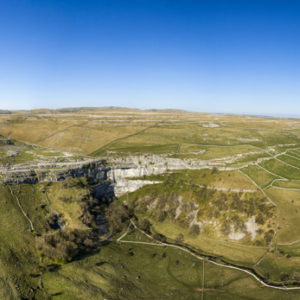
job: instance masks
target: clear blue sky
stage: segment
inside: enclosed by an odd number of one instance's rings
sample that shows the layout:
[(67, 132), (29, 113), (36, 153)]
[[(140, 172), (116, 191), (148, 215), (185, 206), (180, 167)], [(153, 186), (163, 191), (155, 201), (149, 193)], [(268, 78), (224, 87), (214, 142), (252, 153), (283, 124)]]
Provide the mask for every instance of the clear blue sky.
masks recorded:
[(197, 111), (266, 114), (287, 114), (300, 115), (300, 1), (252, 0), (205, 0), (129, 0), (0, 0), (0, 108), (13, 109), (46, 107), (50, 108), (84, 106), (122, 106), (144, 108), (180, 108)]

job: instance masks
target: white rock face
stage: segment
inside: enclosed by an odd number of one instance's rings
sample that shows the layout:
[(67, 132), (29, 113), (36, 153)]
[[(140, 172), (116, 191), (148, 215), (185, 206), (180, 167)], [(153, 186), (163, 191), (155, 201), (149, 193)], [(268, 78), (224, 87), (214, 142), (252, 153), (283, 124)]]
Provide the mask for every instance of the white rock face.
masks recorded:
[[(115, 192), (116, 196), (120, 196), (127, 192), (133, 192), (144, 185), (153, 183), (152, 181), (137, 180), (139, 181), (127, 179), (131, 177), (138, 177), (161, 174), (168, 172), (169, 170), (202, 169), (212, 169), (217, 166), (219, 170), (226, 171), (234, 170), (237, 168), (223, 166), (227, 163), (231, 163), (240, 158), (241, 154), (234, 155), (229, 157), (220, 158), (211, 160), (202, 160), (190, 158), (181, 159), (179, 158), (171, 158), (166, 155), (160, 155), (151, 154), (147, 155), (126, 156), (119, 158), (109, 158), (108, 161), (112, 165), (111, 169), (108, 173), (108, 178), (114, 182)], [(258, 153), (256, 152), (251, 152), (247, 154)]]
[[(109, 158), (108, 161), (112, 165), (111, 169), (108, 173), (108, 178), (114, 182), (114, 187), (116, 196), (120, 196), (128, 192), (132, 192), (143, 186), (143, 185), (157, 183), (157, 182), (138, 180), (130, 180), (129, 177), (138, 177), (161, 174), (168, 172), (169, 170), (202, 169), (212, 169), (217, 165), (219, 170), (226, 171), (235, 170), (236, 168), (223, 166), (226, 163), (231, 163), (242, 156), (240, 155), (234, 155), (230, 157), (219, 158), (212, 160), (203, 160), (188, 158), (183, 159), (177, 158), (171, 158), (166, 155), (158, 155), (143, 155), (129, 156), (118, 158)], [(255, 152), (251, 152), (252, 155)]]
[(137, 190), (145, 185), (161, 183), (159, 181), (139, 180), (131, 180), (121, 179), (123, 180), (118, 180), (114, 185), (114, 192), (117, 197), (121, 197), (120, 196), (125, 194), (128, 192), (133, 192)]
[(210, 122), (212, 123), (203, 124), (203, 127), (210, 128), (215, 128), (220, 127), (218, 124), (214, 123)]
[(175, 219), (177, 219), (180, 215), (182, 211), (182, 202), (183, 198), (182, 196), (178, 196), (177, 201), (178, 199), (178, 205), (175, 212)]
[(233, 240), (240, 240), (244, 238), (245, 237), (245, 233), (241, 232), (237, 232), (233, 231), (229, 234), (229, 238)]
[(255, 220), (255, 216), (251, 216), (253, 217), (249, 218), (245, 224), (246, 227), (248, 232), (251, 234), (251, 240), (254, 240), (256, 236), (256, 230), (258, 229), (258, 225), (257, 227)]
[(147, 180), (131, 180), (127, 178), (134, 177), (138, 177), (161, 174), (169, 171), (167, 170), (195, 169), (208, 168), (206, 161), (194, 160), (183, 160), (175, 158), (169, 158), (165, 156), (161, 155), (142, 155), (140, 156), (136, 156), (124, 157), (120, 159), (114, 159), (110, 160), (111, 164), (123, 166), (122, 167), (114, 166), (108, 173), (108, 178), (114, 182), (114, 188), (116, 196), (120, 196), (128, 192), (132, 192), (143, 186), (147, 184), (154, 184), (160, 182), (155, 182)]
[[(255, 216), (253, 216), (249, 218), (245, 224), (248, 233), (249, 232), (251, 234), (251, 238), (252, 242), (255, 238), (256, 236), (256, 231), (258, 228), (255, 221)], [(229, 238), (235, 240), (239, 240), (243, 239), (246, 235), (245, 233), (241, 232), (235, 232), (233, 228), (233, 226), (231, 226), (231, 233), (229, 234)]]
[(188, 215), (188, 219), (191, 219), (191, 221), (189, 225), (189, 227), (194, 226), (192, 225), (197, 225), (201, 228), (203, 224), (202, 222), (198, 222), (197, 216), (198, 214), (198, 209), (197, 209), (193, 211)]
[[(183, 159), (177, 158), (171, 158), (166, 155), (137, 155), (135, 156), (131, 156), (119, 158), (113, 158), (107, 160), (112, 164), (118, 166), (122, 166), (122, 171), (124, 175), (127, 171), (128, 173), (127, 177), (132, 176), (140, 176), (154, 174), (160, 174), (170, 170), (194, 169), (213, 168), (215, 162), (227, 162), (228, 158), (211, 160), (203, 160), (188, 158)], [(224, 167), (222, 170), (233, 170), (233, 168)], [(131, 170), (126, 170), (125, 166), (126, 167)], [(114, 169), (118, 169), (116, 166)]]
[(253, 142), (257, 142), (262, 141), (260, 139), (256, 138), (243, 138), (241, 137), (236, 139), (239, 141), (248, 143)]

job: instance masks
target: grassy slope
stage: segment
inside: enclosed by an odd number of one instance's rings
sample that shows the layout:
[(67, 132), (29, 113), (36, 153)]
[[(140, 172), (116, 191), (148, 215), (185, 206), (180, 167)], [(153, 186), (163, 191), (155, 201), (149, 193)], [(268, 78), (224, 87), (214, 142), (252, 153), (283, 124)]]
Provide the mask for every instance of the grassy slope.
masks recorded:
[[(200, 216), (197, 221), (203, 220), (219, 222), (223, 218), (230, 219), (236, 214), (236, 210), (230, 207), (235, 193), (225, 192), (217, 192), (213, 194), (209, 193), (207, 198), (192, 186), (195, 184), (204, 184), (218, 187), (255, 189), (255, 186), (245, 177), (237, 171), (213, 172), (210, 170), (190, 170), (163, 175), (144, 177), (162, 181), (163, 183), (150, 186), (146, 186), (135, 192), (124, 196), (120, 199), (129, 203), (133, 200), (136, 214), (141, 218), (146, 218), (150, 219), (155, 231), (163, 234), (174, 241), (180, 233), (184, 234), (184, 242), (189, 245), (206, 253), (211, 253), (217, 256), (221, 256), (242, 265), (253, 266), (264, 253), (266, 248), (245, 247), (242, 245), (253, 245), (253, 242), (248, 238), (241, 241), (233, 241), (222, 235), (219, 231), (218, 225), (205, 225), (201, 230), (200, 235), (195, 236), (190, 234), (190, 228), (185, 226), (181, 225), (182, 215), (175, 220), (170, 217), (168, 217), (162, 221), (158, 221), (156, 216), (160, 211), (153, 212), (151, 206), (158, 198), (157, 207), (162, 210), (167, 204), (168, 210), (172, 210), (172, 202), (168, 201), (181, 195), (182, 202), (188, 204), (191, 200), (200, 205)], [(254, 215), (263, 214), (263, 207), (259, 199), (264, 196), (259, 193), (241, 193), (240, 196), (247, 204), (252, 199), (254, 206)], [(224, 213), (215, 220), (209, 213), (216, 211), (214, 201), (220, 197), (221, 193), (228, 195), (226, 201), (229, 206)], [(274, 217), (272, 222), (260, 227), (267, 231), (271, 226), (275, 226)], [(273, 206), (267, 206), (270, 212), (274, 212)], [(257, 244), (263, 246), (267, 246), (263, 241)], [(246, 220), (244, 212), (242, 212), (243, 218)], [(143, 201), (144, 201), (147, 208), (144, 208)], [(262, 239), (258, 235), (257, 239)]]
[[(219, 116), (176, 112), (102, 111), (78, 112), (55, 114), (23, 114), (0, 116), (0, 134), (36, 144), (61, 150), (85, 154), (91, 153), (104, 146), (106, 150), (115, 150), (125, 152), (162, 152), (167, 153), (176, 151), (178, 145), (182, 146), (181, 150), (183, 155), (188, 155), (195, 150), (204, 148), (208, 151), (203, 154), (203, 158), (210, 158), (248, 151), (256, 151), (269, 146), (290, 143), (299, 143), (299, 139), (294, 134), (293, 126), (298, 125), (297, 121), (237, 116)], [(227, 146), (228, 149), (213, 148), (215, 146)], [(209, 127), (210, 123), (219, 127)], [(103, 151), (97, 153), (102, 156)], [(144, 132), (144, 128), (150, 128)], [(154, 124), (158, 125), (151, 128)]]
[(253, 166), (248, 166), (248, 167), (243, 169), (243, 173), (244, 172), (249, 176), (262, 188), (266, 187), (267, 186), (274, 180), (279, 178), (267, 172), (261, 168), (257, 166), (251, 165)]
[[(39, 285), (38, 279), (41, 270), (35, 246), (35, 238), (29, 231), (29, 224), (22, 214), (16, 202), (16, 198), (11, 196), (9, 189), (0, 185), (0, 212), (1, 216), (0, 221), (0, 255), (2, 286), (1, 293), (5, 295), (4, 299), (15, 299), (17, 294), (30, 299), (34, 295), (42, 297), (44, 294), (40, 291), (35, 291)], [(23, 206), (33, 215), (33, 211), (37, 208), (36, 201), (35, 192), (30, 192), (30, 198), (20, 196), (19, 198)], [(39, 222), (34, 222), (37, 228), (39, 228)], [(35, 221), (39, 219), (37, 211)]]
[(280, 228), (277, 235), (277, 242), (281, 243), (290, 242), (295, 240), (300, 239), (299, 229), (300, 223), (300, 195), (299, 191), (295, 191), (285, 190), (273, 188), (268, 188), (266, 192), (278, 206), (279, 216), (279, 224)]
[[(76, 261), (63, 266), (56, 271), (47, 273), (43, 277), (43, 284), (51, 295), (56, 295), (54, 299), (85, 299), (89, 298), (106, 299), (200, 299), (202, 294), (203, 262), (179, 250), (169, 248), (144, 245), (112, 243), (101, 248), (99, 253), (85, 258), (81, 261)], [(252, 278), (237, 271), (216, 266), (208, 262), (204, 262), (204, 299), (269, 299), (289, 297), (289, 299), (296, 299), (300, 292), (285, 292), (268, 289), (262, 289)], [(134, 233), (133, 235), (125, 238), (125, 240), (145, 240)], [(243, 287), (247, 286), (247, 290)]]
[(261, 165), (266, 169), (277, 175), (281, 176), (288, 179), (292, 180), (296, 179), (296, 180), (300, 179), (300, 170), (285, 164), (279, 160), (273, 159), (262, 163)]

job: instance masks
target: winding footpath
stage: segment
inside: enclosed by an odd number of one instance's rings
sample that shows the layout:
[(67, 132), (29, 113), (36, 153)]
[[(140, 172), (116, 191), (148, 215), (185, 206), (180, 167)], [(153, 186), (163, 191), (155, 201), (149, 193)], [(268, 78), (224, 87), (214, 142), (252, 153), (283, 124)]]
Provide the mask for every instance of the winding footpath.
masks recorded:
[(12, 197), (15, 198), (18, 205), (20, 209), (21, 213), (22, 213), (29, 223), (30, 227), (30, 231), (33, 232), (35, 231), (33, 224), (31, 220), (28, 216), (27, 213), (26, 213), (21, 205), (21, 204), (16, 194), (15, 196), (10, 186), (8, 186), (9, 189)]

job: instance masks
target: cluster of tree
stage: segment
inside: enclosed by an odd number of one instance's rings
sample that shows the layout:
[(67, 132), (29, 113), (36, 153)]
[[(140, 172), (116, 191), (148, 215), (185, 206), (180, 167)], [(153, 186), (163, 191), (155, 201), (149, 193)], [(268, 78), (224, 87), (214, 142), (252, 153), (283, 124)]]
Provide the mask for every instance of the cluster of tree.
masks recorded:
[(42, 253), (42, 255), (54, 260), (62, 262), (70, 261), (74, 258), (86, 253), (90, 252), (95, 249), (99, 246), (99, 240), (93, 232), (89, 230), (78, 230), (59, 230), (51, 231), (37, 238), (37, 246), (38, 250)]
[[(229, 208), (228, 207), (226, 196), (224, 197), (220, 196), (222, 197), (220, 197), (216, 200), (214, 201), (215, 207), (221, 211), (225, 211)], [(223, 195), (225, 195), (224, 193)]]
[(61, 227), (60, 224), (60, 219), (62, 217), (58, 214), (52, 213), (47, 217), (46, 222), (50, 229), (59, 229)]
[(81, 218), (82, 222), (88, 226), (96, 231), (100, 231), (107, 230), (110, 235), (112, 235), (122, 230), (127, 223), (129, 218), (128, 210), (124, 206), (124, 205), (114, 198), (103, 197), (99, 199), (89, 196), (84, 199), (81, 204), (82, 210), (82, 214)]
[(151, 233), (151, 224), (149, 220), (145, 218), (143, 219), (139, 219), (138, 222), (138, 227), (142, 230), (149, 234)]
[(116, 199), (115, 198), (105, 210), (105, 218), (108, 224), (108, 228), (111, 235), (121, 231), (123, 228), (128, 226), (129, 215), (128, 210), (124, 207), (125, 206), (121, 203)]
[(175, 240), (177, 243), (181, 243), (184, 242), (184, 236), (181, 232), (180, 234), (178, 234)]
[(61, 228), (61, 216), (53, 213), (48, 216), (46, 220), (48, 227), (48, 231), (37, 238), (37, 245), (40, 252), (45, 256), (51, 259), (64, 262), (72, 260), (73, 258), (92, 251), (99, 247), (101, 243), (100, 237), (102, 236), (108, 237), (122, 230), (128, 223), (129, 217), (127, 209), (116, 199), (103, 197), (100, 200), (91, 196), (88, 196), (81, 200), (81, 208), (82, 210), (81, 221), (89, 228), (85, 230), (73, 230)]
[(233, 224), (235, 232), (236, 231), (245, 231), (246, 229), (246, 227), (243, 221), (238, 215), (234, 215), (231, 220), (232, 224)]
[(265, 232), (264, 237), (265, 240), (268, 245), (272, 240), (274, 235), (274, 230), (272, 229), (268, 230), (270, 231)]
[(222, 224), (221, 227), (221, 231), (224, 236), (228, 236), (230, 234), (231, 230), (231, 225), (229, 220), (225, 220)]
[(198, 224), (193, 224), (190, 229), (189, 233), (194, 236), (198, 235), (200, 232), (200, 228)]
[(157, 233), (156, 232), (153, 236), (154, 239), (159, 241), (162, 242), (166, 242), (166, 238), (163, 234)]

